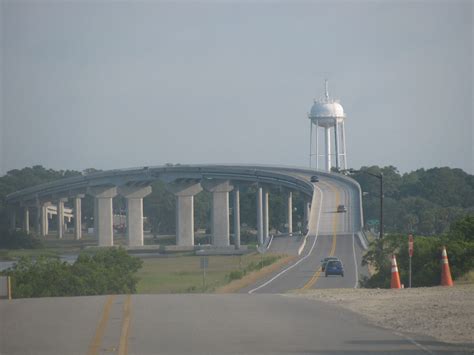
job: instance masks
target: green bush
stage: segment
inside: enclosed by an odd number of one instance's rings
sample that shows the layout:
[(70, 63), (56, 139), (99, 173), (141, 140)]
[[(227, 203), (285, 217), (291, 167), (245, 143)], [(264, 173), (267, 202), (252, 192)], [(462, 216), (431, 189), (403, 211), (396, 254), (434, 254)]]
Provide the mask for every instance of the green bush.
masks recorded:
[[(414, 236), (414, 254), (412, 258), (412, 287), (432, 286), (440, 284), (441, 271), (440, 260), (442, 247), (446, 246), (452, 277), (454, 279), (474, 269), (474, 216), (467, 216), (452, 224), (447, 235), (427, 237), (419, 236)], [(371, 243), (368, 251), (363, 259), (363, 264), (369, 263), (375, 267), (375, 274), (368, 278), (361, 279), (361, 286), (366, 287), (375, 287), (386, 288), (390, 287), (391, 273), (391, 255), (395, 253), (402, 284), (408, 285), (409, 270), (408, 239), (406, 235), (387, 235), (382, 241), (376, 240)]]
[(93, 255), (81, 254), (73, 265), (52, 257), (41, 257), (36, 260), (24, 257), (14, 266), (3, 273), (12, 277), (12, 292), (14, 298), (93, 295), (131, 293), (135, 293), (138, 280), (135, 274), (142, 265), (142, 261), (135, 257), (129, 256), (123, 248), (113, 248), (99, 251)]
[(38, 238), (34, 236), (23, 231), (12, 231), (5, 228), (0, 229), (0, 248), (9, 249), (27, 249), (40, 248), (43, 246), (43, 242)]
[(245, 274), (245, 272), (240, 270), (234, 270), (229, 273), (228, 277), (230, 281), (241, 279)]

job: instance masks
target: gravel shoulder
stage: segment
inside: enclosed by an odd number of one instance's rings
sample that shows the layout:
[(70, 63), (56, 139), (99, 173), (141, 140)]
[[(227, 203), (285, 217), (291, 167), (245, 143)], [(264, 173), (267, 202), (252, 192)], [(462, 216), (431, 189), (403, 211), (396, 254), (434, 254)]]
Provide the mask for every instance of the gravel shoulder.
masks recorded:
[(286, 294), (293, 297), (302, 297), (322, 301), (340, 306), (360, 314), (373, 324), (408, 334), (417, 334), (430, 336), (444, 342), (474, 345), (474, 284), (451, 287), (427, 287), (397, 290), (383, 289), (314, 289), (300, 293)]

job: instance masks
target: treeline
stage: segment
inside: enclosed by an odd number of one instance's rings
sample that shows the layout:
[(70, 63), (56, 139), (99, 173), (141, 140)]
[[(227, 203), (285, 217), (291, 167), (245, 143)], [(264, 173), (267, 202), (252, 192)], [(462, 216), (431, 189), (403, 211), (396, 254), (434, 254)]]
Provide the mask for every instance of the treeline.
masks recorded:
[[(414, 254), (412, 258), (412, 287), (435, 286), (440, 284), (441, 270), (441, 246), (446, 246), (453, 280), (474, 268), (474, 214), (454, 222), (447, 233), (437, 236), (426, 237), (414, 235)], [(389, 288), (391, 277), (391, 262), (390, 257), (392, 253), (396, 255), (401, 282), (408, 286), (409, 257), (408, 252), (408, 240), (407, 235), (386, 235), (382, 240), (378, 239), (371, 243), (368, 251), (363, 259), (363, 264), (369, 264), (375, 268), (375, 272), (371, 277), (362, 280), (361, 286), (372, 288)]]
[(111, 294), (135, 293), (138, 280), (135, 274), (141, 267), (143, 262), (139, 258), (128, 255), (124, 249), (117, 248), (99, 250), (94, 255), (81, 254), (73, 264), (51, 257), (40, 257), (35, 259), (23, 257), (11, 268), (1, 273), (11, 277), (13, 298), (96, 295)]
[(400, 174), (396, 168), (392, 166), (384, 167), (373, 166), (369, 167), (362, 167), (359, 172), (352, 175), (360, 184), (364, 193), (363, 203), (365, 224), (377, 230), (380, 212), (380, 204), (379, 179), (368, 174), (383, 174), (384, 202), (384, 230), (388, 233), (411, 233), (428, 236), (441, 234), (448, 231), (450, 224), (462, 217), (474, 213), (474, 176), (466, 173), (460, 169), (443, 168), (421, 169), (408, 173)]

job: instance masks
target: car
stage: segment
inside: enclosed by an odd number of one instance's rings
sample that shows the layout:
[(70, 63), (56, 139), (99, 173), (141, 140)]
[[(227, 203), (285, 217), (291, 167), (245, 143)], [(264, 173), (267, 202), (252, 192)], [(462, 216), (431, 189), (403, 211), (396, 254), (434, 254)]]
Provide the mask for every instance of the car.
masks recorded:
[(338, 260), (329, 260), (326, 265), (325, 272), (325, 278), (329, 275), (339, 275), (343, 277), (344, 277), (344, 270), (343, 266), (342, 261)]
[(347, 210), (345, 206), (341, 204), (342, 205), (338, 205), (337, 210), (338, 213), (347, 212)]
[(319, 177), (315, 175), (313, 176), (311, 176), (310, 181), (313, 182), (319, 182)]
[(335, 257), (327, 257), (321, 260), (321, 269), (324, 273), (326, 265), (329, 261), (334, 260), (339, 260), (339, 258)]

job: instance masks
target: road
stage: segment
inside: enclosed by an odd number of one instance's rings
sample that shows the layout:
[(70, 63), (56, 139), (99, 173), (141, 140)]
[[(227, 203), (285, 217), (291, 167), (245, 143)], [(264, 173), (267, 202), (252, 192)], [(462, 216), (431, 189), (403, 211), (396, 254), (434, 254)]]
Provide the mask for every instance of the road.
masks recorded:
[[(360, 276), (368, 274), (366, 268), (361, 265), (362, 256), (364, 251), (355, 232), (357, 232), (355, 216), (359, 213), (352, 190), (341, 182), (321, 177), (319, 182), (315, 184), (319, 191), (318, 198), (312, 203), (311, 217), (316, 225), (315, 231), (308, 235), (304, 248), (299, 257), (291, 264), (277, 271), (256, 283), (241, 290), (242, 293), (283, 293), (293, 290), (300, 290), (318, 288), (350, 288), (357, 287)], [(326, 277), (320, 271), (320, 260), (327, 256), (337, 256), (342, 260), (345, 270), (345, 277), (335, 276)], [(286, 246), (288, 254), (296, 254), (298, 247), (303, 241), (292, 237), (284, 237), (282, 238), (275, 238), (269, 250), (271, 252), (283, 252)], [(344, 213), (337, 213), (337, 206), (341, 204), (345, 205), (348, 210)]]
[(28, 299), (22, 300), (0, 301), (0, 353), (9, 355), (38, 354), (137, 354), (336, 354), (349, 353), (358, 354), (377, 353), (416, 354), (434, 353), (460, 350), (460, 347), (439, 343), (429, 338), (417, 336), (413, 339), (370, 325), (362, 318), (354, 313), (321, 302), (280, 295), (251, 295), (245, 294), (223, 295), (132, 295)]

